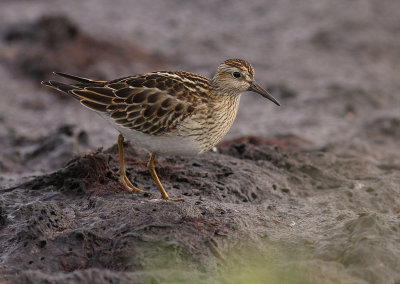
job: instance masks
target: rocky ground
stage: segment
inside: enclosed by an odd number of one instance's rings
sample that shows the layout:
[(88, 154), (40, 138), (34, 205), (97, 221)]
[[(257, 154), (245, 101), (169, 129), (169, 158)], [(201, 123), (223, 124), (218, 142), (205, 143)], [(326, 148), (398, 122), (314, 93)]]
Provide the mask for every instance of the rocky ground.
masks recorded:
[[(210, 3), (195, 1), (85, 1), (38, 0), (34, 1), (2, 1), (0, 14), (0, 282), (9, 283), (382, 283), (400, 283), (400, 87), (399, 73), (400, 53), (400, 22), (396, 13), (400, 8), (399, 1), (214, 1)], [(117, 134), (108, 123), (67, 97), (40, 87), (40, 81), (51, 78), (52, 70), (102, 79), (113, 78), (160, 69), (181, 69), (211, 76), (219, 62), (232, 57), (245, 58), (254, 65), (257, 80), (281, 101), (281, 108), (254, 94), (243, 94), (238, 118), (225, 140), (212, 152), (196, 157), (159, 157), (155, 167), (170, 196), (186, 198), (184, 203), (163, 202), (146, 168), (147, 152), (133, 145), (126, 147), (128, 174), (134, 184), (151, 193), (138, 195), (125, 192), (117, 179), (118, 162), (115, 143)]]

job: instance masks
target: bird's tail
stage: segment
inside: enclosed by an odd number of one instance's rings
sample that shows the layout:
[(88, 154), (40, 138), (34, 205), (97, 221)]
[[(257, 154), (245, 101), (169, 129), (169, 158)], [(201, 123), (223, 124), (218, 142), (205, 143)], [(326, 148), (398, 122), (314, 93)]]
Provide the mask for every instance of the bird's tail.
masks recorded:
[(109, 81), (103, 81), (93, 80), (57, 72), (54, 72), (54, 74), (59, 75), (63, 77), (77, 81), (76, 83), (70, 84), (63, 83), (55, 81), (42, 81), (41, 84), (45, 86), (50, 87), (68, 94), (80, 101), (81, 104), (87, 107), (92, 110), (103, 113), (106, 112), (108, 105), (112, 104), (115, 95), (111, 89), (103, 86)]
[(72, 75), (59, 72), (53, 72), (53, 74), (57, 75), (73, 80), (84, 84), (99, 83), (104, 83), (107, 81), (102, 81), (89, 79)]
[(77, 86), (72, 85), (59, 82), (55, 81), (42, 81), (41, 84), (45, 86), (53, 88), (63, 92), (67, 93), (72, 90), (77, 89)]
[(41, 84), (48, 87), (64, 92), (70, 95), (71, 95), (77, 99), (82, 99), (71, 91), (76, 90), (78, 90), (85, 87), (89, 85), (93, 86), (105, 84), (104, 83), (108, 81), (105, 81), (93, 80), (85, 78), (67, 74), (59, 72), (53, 72), (53, 74), (61, 76), (78, 82), (79, 83), (72, 84), (68, 84), (56, 81), (51, 80), (49, 81), (42, 81)]

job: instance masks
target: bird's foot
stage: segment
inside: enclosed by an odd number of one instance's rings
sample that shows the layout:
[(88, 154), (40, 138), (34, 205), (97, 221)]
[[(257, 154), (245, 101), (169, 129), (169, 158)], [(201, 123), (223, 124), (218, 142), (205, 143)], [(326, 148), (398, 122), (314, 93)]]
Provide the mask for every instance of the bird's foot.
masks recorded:
[(120, 178), (123, 185), (125, 189), (131, 192), (142, 193), (150, 193), (144, 190), (140, 189), (132, 184), (129, 179), (126, 175), (120, 175)]
[(166, 200), (177, 202), (183, 202), (185, 201), (184, 198), (171, 198), (167, 195), (168, 196), (163, 196), (162, 194), (161, 199)]

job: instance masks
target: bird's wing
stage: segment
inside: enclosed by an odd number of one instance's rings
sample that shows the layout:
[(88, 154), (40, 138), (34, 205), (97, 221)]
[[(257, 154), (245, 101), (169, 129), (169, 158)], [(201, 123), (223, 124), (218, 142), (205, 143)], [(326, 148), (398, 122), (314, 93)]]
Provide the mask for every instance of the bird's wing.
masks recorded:
[[(209, 87), (208, 79), (196, 74), (185, 72), (170, 72), (157, 72), (136, 76), (127, 77), (111, 81), (96, 81), (78, 77), (80, 82), (74, 85), (70, 85), (52, 81), (47, 82), (43, 82), (43, 84), (63, 91), (75, 97), (85, 106), (93, 110), (108, 116), (118, 125), (152, 135), (161, 135), (172, 130), (184, 119), (190, 115), (198, 104), (206, 99), (206, 94)], [(68, 75), (68, 78), (74, 78), (74, 76)]]

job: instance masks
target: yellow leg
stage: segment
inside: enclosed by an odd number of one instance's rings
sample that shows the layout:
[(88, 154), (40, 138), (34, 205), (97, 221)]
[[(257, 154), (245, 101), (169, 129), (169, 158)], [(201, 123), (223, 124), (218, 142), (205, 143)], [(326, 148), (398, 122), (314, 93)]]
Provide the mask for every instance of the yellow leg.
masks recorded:
[(147, 192), (136, 187), (131, 183), (126, 174), (126, 170), (124, 160), (123, 148), (123, 144), (124, 138), (122, 134), (119, 134), (118, 139), (118, 149), (120, 165), (120, 169), (119, 172), (121, 181), (125, 188), (129, 191), (134, 191), (140, 193), (145, 193)]
[(161, 194), (161, 198), (166, 200), (177, 201), (184, 201), (184, 199), (182, 198), (170, 198), (165, 190), (162, 185), (157, 175), (155, 170), (154, 165), (155, 154), (153, 153), (152, 153), (149, 160), (147, 165), (148, 169), (158, 188)]

